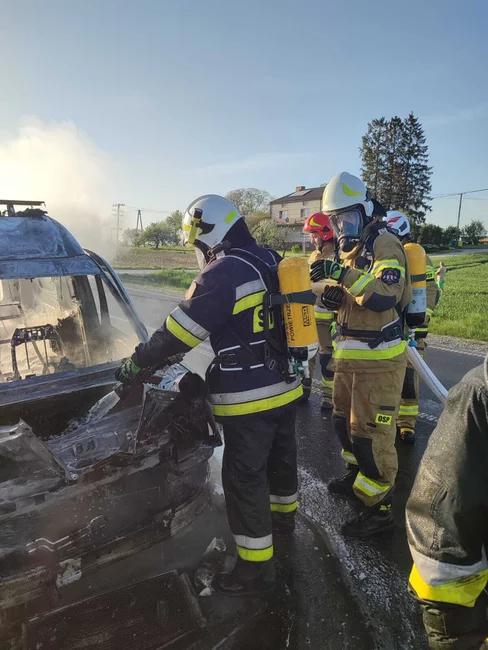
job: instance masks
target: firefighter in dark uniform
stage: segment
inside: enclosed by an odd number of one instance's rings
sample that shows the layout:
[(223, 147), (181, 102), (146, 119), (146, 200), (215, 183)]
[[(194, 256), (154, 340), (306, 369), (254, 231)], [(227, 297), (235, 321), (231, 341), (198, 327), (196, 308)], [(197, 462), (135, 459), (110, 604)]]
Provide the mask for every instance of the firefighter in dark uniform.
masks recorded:
[(406, 509), (407, 536), (414, 564), (410, 577), (410, 591), (421, 605), (424, 623), (431, 649), (440, 650), (488, 650), (488, 598), (487, 594), (488, 566), (488, 356), (483, 365), (470, 371), (448, 394), (446, 406), (430, 439), (422, 460)]
[[(419, 414), (419, 375), (408, 361), (397, 422), (397, 427), (400, 440), (406, 444), (413, 444), (415, 440), (415, 431), (416, 421)], [(435, 280), (434, 269), (430, 258), (426, 253), (426, 320), (420, 327), (415, 328), (415, 340), (417, 345), (416, 349), (422, 357), (427, 346), (426, 340), (428, 333), (428, 328), (430, 319), (438, 302), (440, 293)], [(388, 211), (386, 220), (390, 230), (396, 234), (404, 246), (410, 241), (410, 223), (407, 216), (397, 210)]]
[(143, 368), (156, 365), (171, 354), (188, 351), (209, 337), (215, 356), (206, 374), (214, 416), (222, 423), (225, 441), (222, 475), (229, 523), (237, 549), (237, 561), (232, 571), (221, 577), (215, 588), (229, 595), (255, 595), (273, 587), (274, 577), (273, 542), (272, 532), (289, 533), (293, 531), (297, 500), (297, 467), (295, 433), (296, 404), (303, 394), (300, 380), (287, 374), (287, 351), (275, 344), (270, 345), (264, 333), (272, 337), (283, 324), (269, 314), (266, 328), (263, 319), (263, 297), (273, 284), (277, 285), (277, 267), (280, 257), (274, 250), (258, 247), (236, 207), (225, 198), (215, 195), (205, 195), (194, 201), (183, 216), (184, 243), (193, 244), (202, 271), (190, 287), (184, 299), (171, 313), (162, 327), (153, 334), (149, 342), (140, 344), (118, 372), (119, 378), (129, 380)]
[[(397, 418), (406, 365), (406, 348), (403, 313), (412, 296), (410, 278), (406, 271), (406, 256), (398, 238), (387, 230), (384, 207), (369, 198), (365, 185), (358, 177), (342, 172), (331, 180), (324, 190), (323, 209), (329, 216), (340, 251), (340, 263), (332, 260), (316, 261), (311, 268), (312, 283), (327, 278), (335, 279), (342, 292), (342, 299), (337, 309), (337, 322), (333, 357), (334, 363), (333, 424), (342, 446), (342, 455), (349, 470), (345, 476), (332, 479), (328, 485), (329, 491), (361, 500), (366, 507), (357, 517), (342, 526), (341, 531), (345, 536), (366, 537), (393, 528), (392, 497), (398, 465), (395, 443)], [(329, 293), (336, 292), (338, 287), (326, 288), (321, 299), (325, 305), (330, 304)]]

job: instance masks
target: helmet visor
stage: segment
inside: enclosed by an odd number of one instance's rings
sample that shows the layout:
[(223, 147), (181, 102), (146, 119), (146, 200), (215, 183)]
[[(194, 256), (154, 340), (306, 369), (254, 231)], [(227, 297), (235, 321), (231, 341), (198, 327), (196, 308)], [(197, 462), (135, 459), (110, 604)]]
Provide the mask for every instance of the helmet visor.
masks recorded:
[(330, 221), (334, 231), (335, 237), (339, 240), (346, 238), (355, 239), (359, 238), (362, 228), (362, 212), (357, 208), (351, 208), (340, 212), (329, 215)]

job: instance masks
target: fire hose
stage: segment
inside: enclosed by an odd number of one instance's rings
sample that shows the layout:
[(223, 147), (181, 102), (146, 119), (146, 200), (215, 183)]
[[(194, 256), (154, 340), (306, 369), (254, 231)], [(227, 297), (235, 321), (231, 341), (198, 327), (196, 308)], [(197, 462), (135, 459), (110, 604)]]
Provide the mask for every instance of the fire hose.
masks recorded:
[(415, 347), (407, 345), (407, 357), (413, 367), (432, 392), (444, 406), (447, 396), (447, 390), (432, 371), (422, 358)]

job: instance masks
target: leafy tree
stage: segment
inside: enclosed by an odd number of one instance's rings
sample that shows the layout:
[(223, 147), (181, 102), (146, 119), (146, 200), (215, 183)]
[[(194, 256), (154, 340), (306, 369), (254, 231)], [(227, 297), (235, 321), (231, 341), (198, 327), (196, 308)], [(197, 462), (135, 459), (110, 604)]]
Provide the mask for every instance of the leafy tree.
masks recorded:
[(266, 219), (270, 219), (269, 213), (262, 211), (256, 211), (250, 215), (245, 217), (245, 221), (252, 235), (258, 227), (261, 222)]
[(473, 244), (478, 244), (480, 239), (486, 234), (486, 230), (485, 226), (483, 222), (479, 220), (472, 220), (463, 230), (463, 234), (466, 239)]
[(269, 208), (269, 203), (272, 199), (271, 195), (266, 191), (255, 188), (241, 188), (230, 191), (226, 194), (226, 198), (232, 202), (243, 216), (249, 217), (255, 213), (264, 212), (268, 212)]
[(263, 218), (253, 233), (259, 245), (282, 250), (284, 255), (286, 247), (286, 228), (282, 226), (278, 226), (275, 222), (270, 219), (264, 220)]
[(175, 240), (175, 236), (169, 224), (165, 221), (160, 221), (149, 224), (140, 236), (140, 243), (148, 244), (158, 249), (160, 245), (175, 245), (179, 240)]
[(457, 242), (458, 236), (458, 231), (456, 226), (449, 226), (443, 230), (442, 244), (445, 245), (449, 245), (453, 240)]
[(432, 245), (441, 246), (443, 239), (443, 231), (441, 227), (434, 224), (427, 224), (422, 227), (421, 233), (421, 245)]
[(136, 229), (131, 229), (129, 228), (124, 231), (122, 235), (122, 241), (123, 245), (128, 246), (136, 246), (139, 235)]
[(428, 204), (431, 188), (430, 177), (433, 169), (428, 165), (428, 149), (422, 125), (412, 112), (403, 120), (396, 116), (388, 120), (383, 117), (369, 122), (367, 132), (363, 138), (360, 150), (362, 161), (362, 178), (375, 197), (388, 209), (397, 209), (408, 212), (416, 224), (424, 223), (426, 214), (430, 209)]
[(178, 210), (176, 210), (169, 215), (165, 220), (166, 225), (167, 223), (168, 230), (171, 234), (172, 241), (171, 243), (175, 245), (181, 243), (182, 235), (182, 221), (184, 216), (182, 212)]

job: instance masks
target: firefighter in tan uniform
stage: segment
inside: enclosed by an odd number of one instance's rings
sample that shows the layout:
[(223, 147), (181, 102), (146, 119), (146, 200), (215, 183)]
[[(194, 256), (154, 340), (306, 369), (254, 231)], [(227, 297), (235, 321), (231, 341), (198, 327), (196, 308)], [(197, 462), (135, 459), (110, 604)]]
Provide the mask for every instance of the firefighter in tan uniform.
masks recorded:
[[(388, 231), (382, 218), (387, 215), (381, 205), (369, 198), (365, 185), (359, 178), (343, 172), (332, 179), (324, 191), (323, 210), (328, 214), (339, 246), (341, 263), (328, 260), (313, 263), (311, 271), (312, 282), (333, 278), (343, 290), (343, 301), (338, 309), (334, 355), (333, 424), (342, 446), (342, 454), (349, 470), (345, 476), (331, 480), (328, 486), (331, 492), (359, 498), (366, 507), (357, 517), (342, 526), (341, 531), (345, 536), (366, 537), (394, 527), (391, 509), (391, 498), (398, 467), (397, 453), (395, 448), (396, 424), (406, 366), (406, 342), (404, 338), (403, 311), (411, 299), (411, 288), (404, 250), (397, 237)], [(327, 303), (327, 287), (323, 299)]]
[[(334, 312), (330, 309), (324, 307), (318, 295), (316, 304), (314, 308), (317, 326), (319, 345), (319, 351), (318, 356), (320, 360), (322, 393), (321, 407), (324, 411), (333, 409), (332, 398), (334, 375), (331, 365), (333, 347), (332, 343), (331, 326), (335, 318)], [(308, 217), (303, 228), (303, 233), (310, 233), (311, 240), (315, 247), (309, 258), (309, 265), (319, 260), (335, 259), (335, 249), (333, 237), (333, 231), (328, 216), (320, 212)], [(303, 379), (304, 397), (308, 399), (314, 374), (316, 356), (309, 361), (310, 371), (310, 379)], [(309, 386), (304, 383), (309, 381)]]
[[(397, 422), (397, 427), (401, 441), (407, 444), (413, 444), (415, 440), (415, 431), (416, 421), (419, 414), (419, 376), (408, 361)], [(419, 354), (423, 356), (427, 345), (426, 340), (429, 322), (439, 299), (439, 290), (436, 283), (434, 268), (431, 260), (426, 253), (426, 292), (427, 298), (426, 319), (422, 326), (415, 329), (415, 338)], [(389, 211), (387, 215), (387, 225), (396, 234), (403, 246), (410, 241), (410, 224), (407, 217), (399, 211)]]

